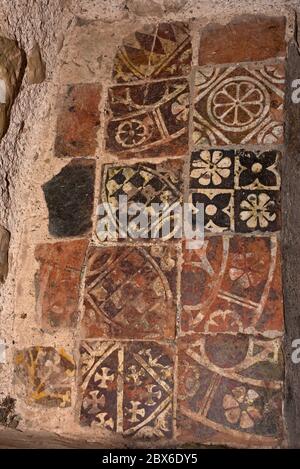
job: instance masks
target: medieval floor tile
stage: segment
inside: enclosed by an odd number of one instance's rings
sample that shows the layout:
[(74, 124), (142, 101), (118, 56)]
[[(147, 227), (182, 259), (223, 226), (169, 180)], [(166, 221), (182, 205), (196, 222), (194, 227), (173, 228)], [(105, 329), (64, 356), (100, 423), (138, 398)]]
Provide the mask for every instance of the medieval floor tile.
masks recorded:
[[(101, 204), (108, 203), (110, 208), (110, 213), (99, 214), (99, 221), (97, 227), (97, 236), (103, 242), (109, 235), (111, 240), (126, 238), (146, 240), (150, 238), (165, 239), (176, 238), (179, 225), (176, 221), (176, 209), (180, 208), (183, 196), (183, 161), (179, 159), (172, 159), (156, 165), (147, 163), (122, 166), (116, 165), (105, 165), (102, 176), (101, 193)], [(122, 212), (123, 203), (121, 197), (125, 198), (128, 206), (127, 231), (124, 227)], [(141, 210), (141, 216), (138, 221), (139, 206)], [(111, 208), (115, 206), (115, 211)]]
[(275, 235), (271, 236), (247, 237), (236, 235), (232, 237), (224, 236), (213, 236), (206, 239), (202, 248), (197, 250), (184, 249), (183, 254), (184, 261), (181, 282), (182, 311), (181, 316), (181, 332), (186, 333), (199, 332), (212, 333), (247, 333), (269, 337), (281, 336), (283, 332), (283, 311), (281, 271), (280, 246)]
[(163, 23), (156, 25), (149, 25), (125, 38), (116, 55), (113, 70), (113, 77), (116, 82), (128, 82), (136, 80), (176, 77), (188, 75), (191, 67), (192, 51), (188, 27), (185, 23), (175, 22), (173, 23)]
[(79, 236), (88, 233), (92, 226), (91, 218), (93, 207), (94, 189), (95, 165), (94, 161), (81, 159), (82, 160), (74, 160), (63, 168), (62, 170), (49, 181), (42, 186), (44, 193), (49, 213), (49, 231), (51, 235), (58, 237)]
[(85, 337), (150, 339), (148, 338), (174, 338), (177, 306), (176, 295), (177, 263), (178, 253), (176, 247), (161, 245), (145, 247), (91, 247), (89, 251), (84, 304), (84, 314), (82, 322)]
[(94, 156), (97, 145), (96, 135), (100, 125), (100, 114), (98, 109), (100, 98), (101, 87), (97, 84), (80, 84), (68, 86), (65, 96), (60, 96), (61, 103), (62, 102), (57, 121), (57, 134), (55, 144), (55, 156), (62, 157), (71, 157)]
[(40, 267), (36, 277), (37, 301), (37, 311), (38, 315), (42, 320), (42, 325), (44, 329), (52, 329), (64, 327), (75, 327), (79, 313), (78, 309), (80, 281), (83, 264), (88, 243), (88, 240), (76, 240), (67, 242), (60, 242), (52, 244), (42, 244), (38, 245), (35, 251), (35, 258), (40, 262)]
[(236, 335), (220, 334), (215, 336), (197, 335), (179, 342), (179, 363), (178, 378), (179, 382), (177, 423), (180, 441), (225, 444), (241, 447), (276, 447), (282, 439), (283, 426), (282, 415), (282, 391), (283, 365), (281, 355), (281, 344), (279, 339), (264, 340), (245, 335)]
[(131, 436), (143, 439), (154, 438), (168, 438), (172, 436), (173, 383), (174, 347), (166, 343), (150, 342), (114, 342), (90, 341), (82, 343), (80, 352), (81, 356), (80, 370), (81, 374), (81, 406), (80, 421), (83, 426), (102, 427), (127, 436)]
[(283, 144), (283, 112), (284, 90), (284, 64), (271, 65), (250, 66), (210, 67), (203, 68), (198, 71), (196, 77), (196, 98), (195, 102), (193, 140), (195, 147), (206, 145), (210, 146), (228, 144), (232, 143), (237, 144), (249, 143), (258, 144)]
[(182, 79), (156, 82), (140, 85), (110, 87), (108, 94), (106, 133), (106, 150), (121, 157), (146, 156), (152, 157), (168, 155), (174, 156), (187, 154), (188, 146), (189, 91), (188, 81)]
[(190, 200), (193, 204), (200, 203), (204, 204), (204, 223), (206, 231), (218, 232), (233, 231), (237, 232), (270, 231), (277, 231), (280, 227), (280, 153), (276, 151), (215, 150), (202, 150), (193, 152), (191, 160), (190, 177)]
[(26, 399), (29, 404), (37, 404), (49, 407), (66, 407), (71, 405), (71, 382), (74, 376), (75, 366), (73, 359), (63, 349), (57, 350), (53, 347), (35, 346), (17, 352), (15, 356), (15, 373), (18, 383), (22, 384), (24, 388)]
[(260, 61), (280, 57), (285, 57), (286, 53), (285, 34), (285, 29), (286, 19), (283, 17), (273, 17), (258, 15), (244, 15), (235, 18), (225, 25), (217, 24), (210, 24), (202, 30), (199, 52), (199, 65), (234, 63), (253, 61)]

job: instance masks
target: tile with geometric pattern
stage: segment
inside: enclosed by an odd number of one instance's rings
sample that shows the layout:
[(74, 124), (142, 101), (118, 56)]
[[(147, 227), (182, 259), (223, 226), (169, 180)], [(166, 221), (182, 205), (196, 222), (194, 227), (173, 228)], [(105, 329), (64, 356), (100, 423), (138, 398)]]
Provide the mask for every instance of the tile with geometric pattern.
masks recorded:
[(146, 439), (171, 438), (173, 431), (173, 381), (174, 347), (166, 343), (139, 341), (129, 342), (99, 341), (86, 341), (81, 344), (80, 355), (81, 394), (80, 399), (80, 423), (84, 426), (98, 427), (122, 434), (124, 436)]
[[(100, 240), (104, 241), (109, 232), (111, 239), (120, 239), (128, 237), (134, 239), (146, 239), (150, 237), (160, 239), (168, 239), (174, 237), (176, 228), (176, 209), (181, 205), (183, 194), (183, 161), (179, 159), (172, 159), (159, 164), (141, 163), (123, 166), (115, 165), (104, 165), (102, 177), (101, 194), (100, 202), (106, 206), (108, 211), (103, 217), (99, 217), (97, 228), (97, 234)], [(128, 218), (128, 230), (126, 231), (120, 217), (120, 196), (126, 196), (129, 209)], [(147, 217), (145, 225), (138, 223), (137, 218), (140, 212), (141, 204), (145, 205), (141, 212), (143, 217)], [(164, 229), (170, 225), (170, 230), (165, 233)], [(153, 212), (154, 204), (156, 204), (157, 212)]]
[(212, 236), (206, 239), (202, 248), (195, 250), (184, 249), (181, 282), (182, 311), (181, 316), (181, 333), (205, 332), (210, 334), (221, 333), (246, 333), (271, 337), (281, 336), (283, 332), (283, 309), (281, 275), (281, 269), (280, 246), (276, 236), (245, 237), (236, 235), (232, 237), (224, 236)]
[(277, 447), (283, 439), (282, 394), (283, 364), (280, 339), (267, 340), (246, 335), (217, 334), (213, 336), (205, 335), (196, 335), (179, 341), (178, 359), (179, 363), (178, 378), (179, 383), (178, 396), (178, 411), (177, 420), (178, 436), (181, 442), (219, 444), (224, 444), (233, 447)]
[(199, 69), (196, 76), (196, 94), (193, 121), (194, 121), (193, 140), (195, 148), (207, 146), (250, 143), (255, 144), (283, 144), (283, 115), (285, 72), (283, 63), (281, 64), (252, 66), (208, 67)]
[(268, 231), (277, 231), (280, 226), (280, 153), (276, 151), (217, 150), (198, 150), (192, 153), (190, 175), (190, 199), (194, 204), (199, 203), (204, 204), (204, 224), (207, 231), (216, 232), (233, 231), (237, 232)]
[(184, 23), (175, 22), (173, 23), (161, 23), (157, 25), (147, 25), (125, 38), (116, 55), (113, 70), (113, 79), (120, 83), (138, 80), (164, 78), (183, 76), (189, 75), (191, 66), (192, 54), (191, 41), (189, 35), (188, 25)]
[(174, 338), (177, 306), (176, 294), (177, 290), (177, 263), (178, 253), (176, 247), (160, 245), (141, 247), (128, 246), (118, 247), (90, 247), (88, 255), (84, 302), (84, 313), (82, 321), (84, 337), (148, 339)]
[(115, 86), (108, 89), (108, 100), (106, 106), (107, 115), (106, 126), (106, 150), (111, 153), (121, 158), (138, 157), (155, 157), (168, 155), (173, 156), (186, 154), (188, 150), (189, 92), (189, 85), (185, 79), (154, 82), (146, 84)]

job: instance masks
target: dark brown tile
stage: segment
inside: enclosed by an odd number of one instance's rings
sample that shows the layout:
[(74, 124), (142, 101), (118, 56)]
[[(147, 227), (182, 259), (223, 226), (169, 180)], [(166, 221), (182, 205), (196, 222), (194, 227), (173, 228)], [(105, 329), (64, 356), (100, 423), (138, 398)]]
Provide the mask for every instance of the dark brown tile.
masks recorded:
[(81, 374), (81, 406), (80, 421), (83, 426), (89, 425), (95, 428), (100, 427), (119, 433), (127, 437), (133, 437), (141, 439), (164, 439), (172, 437), (173, 425), (173, 381), (174, 349), (171, 345), (155, 342), (114, 342), (90, 341), (82, 343), (80, 352), (81, 356), (80, 370)]

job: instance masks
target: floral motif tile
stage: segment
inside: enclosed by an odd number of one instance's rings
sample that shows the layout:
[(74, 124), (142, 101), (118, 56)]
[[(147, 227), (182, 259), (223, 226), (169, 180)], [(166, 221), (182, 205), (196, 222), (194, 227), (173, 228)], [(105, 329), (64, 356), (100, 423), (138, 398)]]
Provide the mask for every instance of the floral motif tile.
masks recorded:
[[(109, 214), (99, 214), (99, 222), (97, 226), (97, 233), (99, 238), (104, 240), (106, 231), (110, 233), (112, 239), (126, 237), (146, 240), (151, 238), (166, 239), (174, 237), (177, 228), (176, 219), (176, 208), (181, 204), (183, 195), (183, 161), (179, 159), (172, 159), (159, 164), (141, 163), (123, 166), (117, 165), (105, 165), (102, 176), (101, 195), (101, 203), (109, 204)], [(126, 234), (120, 221), (120, 211), (121, 205), (120, 196), (126, 196), (129, 209), (128, 218), (128, 229)], [(146, 210), (142, 209), (142, 214), (148, 217), (148, 223), (142, 224), (137, 221), (139, 204), (146, 206)], [(153, 211), (153, 207), (157, 207), (157, 218)], [(163, 230), (170, 225), (170, 233)]]
[(271, 236), (247, 237), (236, 235), (232, 237), (222, 236), (213, 236), (206, 239), (202, 248), (198, 250), (183, 250), (183, 264), (181, 280), (181, 296), (182, 300), (181, 329), (183, 333), (202, 332), (213, 334), (218, 333), (247, 333), (271, 337), (283, 335), (283, 309), (281, 273), (280, 246), (275, 235)]
[(224, 444), (240, 447), (276, 447), (281, 443), (283, 430), (282, 413), (282, 391), (283, 365), (281, 355), (281, 344), (279, 339), (267, 340), (245, 335), (236, 335), (221, 334), (213, 336), (198, 335), (186, 340), (181, 340), (179, 344), (179, 364), (178, 377), (179, 381), (178, 398), (178, 410), (177, 423), (180, 441)]
[(268, 151), (222, 150), (201, 150), (193, 152), (191, 160), (190, 181), (191, 192), (190, 197), (193, 204), (200, 203), (204, 204), (204, 216), (205, 230), (213, 232), (220, 232), (233, 231), (237, 232), (268, 231), (277, 231), (280, 226), (280, 154), (275, 151)]
[(79, 291), (81, 274), (88, 242), (87, 240), (74, 240), (76, 241), (60, 242), (51, 244), (47, 243), (38, 245), (35, 251), (35, 258), (40, 262), (40, 267), (36, 277), (37, 303), (37, 311), (39, 318), (41, 318), (44, 329), (54, 329), (64, 327), (73, 327), (76, 325), (79, 313)]
[(283, 110), (285, 73), (283, 64), (274, 65), (215, 67), (200, 68), (196, 76), (196, 94), (194, 116), (193, 142), (196, 147), (205, 145), (209, 146), (229, 144), (242, 144), (246, 143), (259, 144), (283, 144)]
[(57, 238), (75, 236), (80, 236), (90, 232), (92, 225), (91, 219), (93, 210), (94, 192), (95, 162), (91, 160), (80, 159), (76, 159), (67, 164), (60, 172), (42, 186), (49, 214), (49, 233)]
[(73, 358), (66, 353), (63, 349), (57, 350), (52, 347), (34, 346), (29, 348), (18, 351), (15, 356), (15, 375), (17, 378), (17, 382), (22, 388), (26, 399), (29, 404), (36, 404), (48, 407), (66, 407), (71, 405), (71, 385), (74, 378), (75, 366)]
[(229, 23), (225, 24), (212, 23), (205, 27), (201, 32), (201, 38), (199, 50), (199, 65), (236, 63), (254, 61), (260, 61), (277, 57), (285, 57), (286, 53), (285, 34), (286, 19), (283, 17), (273, 17), (261, 15), (241, 15), (233, 18)]
[(106, 134), (106, 150), (121, 157), (146, 156), (152, 157), (168, 155), (184, 155), (188, 149), (189, 89), (189, 85), (185, 79), (155, 82), (146, 84), (117, 86), (110, 88), (108, 92)]
[(116, 55), (113, 70), (113, 76), (114, 80), (121, 83), (137, 80), (175, 77), (188, 75), (191, 67), (192, 53), (191, 43), (188, 26), (185, 23), (176, 22), (172, 23), (163, 23), (156, 25), (147, 25), (125, 38)]
[(132, 338), (136, 339), (151, 338), (172, 338), (175, 334), (175, 325), (177, 306), (176, 294), (177, 278), (177, 263), (178, 253), (176, 247), (160, 245), (148, 247), (109, 247), (101, 248), (93, 247), (89, 249), (84, 304), (84, 314), (82, 322), (85, 337), (118, 338)]
[(80, 421), (82, 425), (103, 428), (128, 436), (132, 436), (143, 439), (154, 438), (170, 438), (172, 434), (173, 392), (173, 379), (174, 351), (172, 345), (154, 342), (112, 342), (90, 341), (82, 343), (80, 352), (81, 356), (81, 404)]
[(68, 86), (64, 94), (59, 97), (59, 101), (60, 109), (57, 120), (57, 134), (55, 144), (55, 155), (59, 157), (73, 157), (94, 156), (97, 146), (97, 134), (100, 124), (100, 112), (98, 108), (100, 100), (101, 88), (99, 84), (80, 84)]

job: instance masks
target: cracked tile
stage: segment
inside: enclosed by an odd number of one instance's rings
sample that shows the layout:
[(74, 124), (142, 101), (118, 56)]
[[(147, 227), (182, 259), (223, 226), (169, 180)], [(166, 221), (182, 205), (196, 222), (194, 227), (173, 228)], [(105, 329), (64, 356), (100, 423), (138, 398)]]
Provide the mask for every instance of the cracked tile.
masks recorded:
[(65, 327), (75, 327), (79, 314), (79, 291), (81, 274), (88, 242), (87, 240), (76, 240), (68, 242), (62, 242), (51, 244), (47, 243), (38, 245), (35, 251), (35, 258), (39, 261), (40, 265), (36, 278), (37, 298), (37, 311), (39, 318), (41, 318), (44, 329), (53, 329)]
[(55, 142), (55, 156), (62, 157), (75, 157), (94, 156), (97, 146), (97, 134), (100, 124), (100, 112), (98, 109), (101, 93), (101, 86), (97, 84), (77, 84), (68, 86), (65, 94), (59, 97), (60, 103), (60, 109), (57, 120), (57, 134)]
[(173, 156), (186, 154), (188, 147), (189, 92), (189, 86), (187, 80), (172, 80), (149, 83), (145, 85), (118, 86), (110, 88), (108, 92), (106, 134), (106, 150), (123, 158), (136, 156), (143, 157), (152, 157), (168, 155)]
[(115, 81), (120, 83), (133, 81), (137, 80), (175, 77), (188, 75), (191, 67), (192, 51), (188, 25), (178, 22), (172, 23), (161, 23), (157, 25), (147, 25), (143, 28), (126, 37), (117, 52), (113, 68), (113, 77)]
[(147, 339), (152, 338), (171, 338), (175, 336), (175, 323), (177, 307), (176, 295), (177, 263), (178, 253), (176, 248), (171, 246), (156, 245), (149, 247), (113, 247), (101, 248), (91, 247), (89, 251), (86, 278), (84, 306), (84, 314), (82, 322), (84, 333), (86, 337)]
[(187, 333), (195, 332), (218, 333), (223, 332), (260, 334), (269, 337), (283, 335), (283, 308), (281, 274), (280, 246), (276, 236), (246, 237), (236, 235), (232, 237), (222, 236), (213, 236), (208, 238), (200, 250), (190, 250), (184, 249), (183, 254), (184, 259), (181, 283), (182, 306), (181, 327), (182, 332)]
[(156, 438), (170, 438), (172, 434), (173, 382), (173, 359), (174, 351), (171, 345), (155, 342), (120, 342), (91, 341), (82, 343), (80, 351), (81, 355), (81, 404), (80, 421), (83, 426), (89, 425), (95, 428), (100, 427), (119, 433), (125, 436), (131, 436), (143, 439)]
[(285, 73), (283, 64), (272, 65), (216, 67), (208, 67), (199, 69), (196, 76), (196, 92), (194, 116), (193, 142), (195, 147), (231, 144), (242, 144), (246, 143), (259, 144), (283, 144), (283, 112)]
[(15, 374), (17, 378), (19, 386), (24, 392), (26, 401), (30, 404), (36, 404), (48, 407), (67, 407), (71, 405), (71, 384), (74, 377), (75, 365), (73, 359), (63, 349), (57, 350), (53, 347), (36, 346), (18, 351), (15, 355)]
[(213, 336), (198, 335), (179, 342), (179, 364), (178, 415), (177, 422), (179, 434), (181, 441), (221, 444), (240, 447), (278, 447), (283, 437), (282, 394), (283, 365), (280, 347), (280, 339), (270, 340), (264, 340), (244, 335), (236, 335), (221, 334)]

